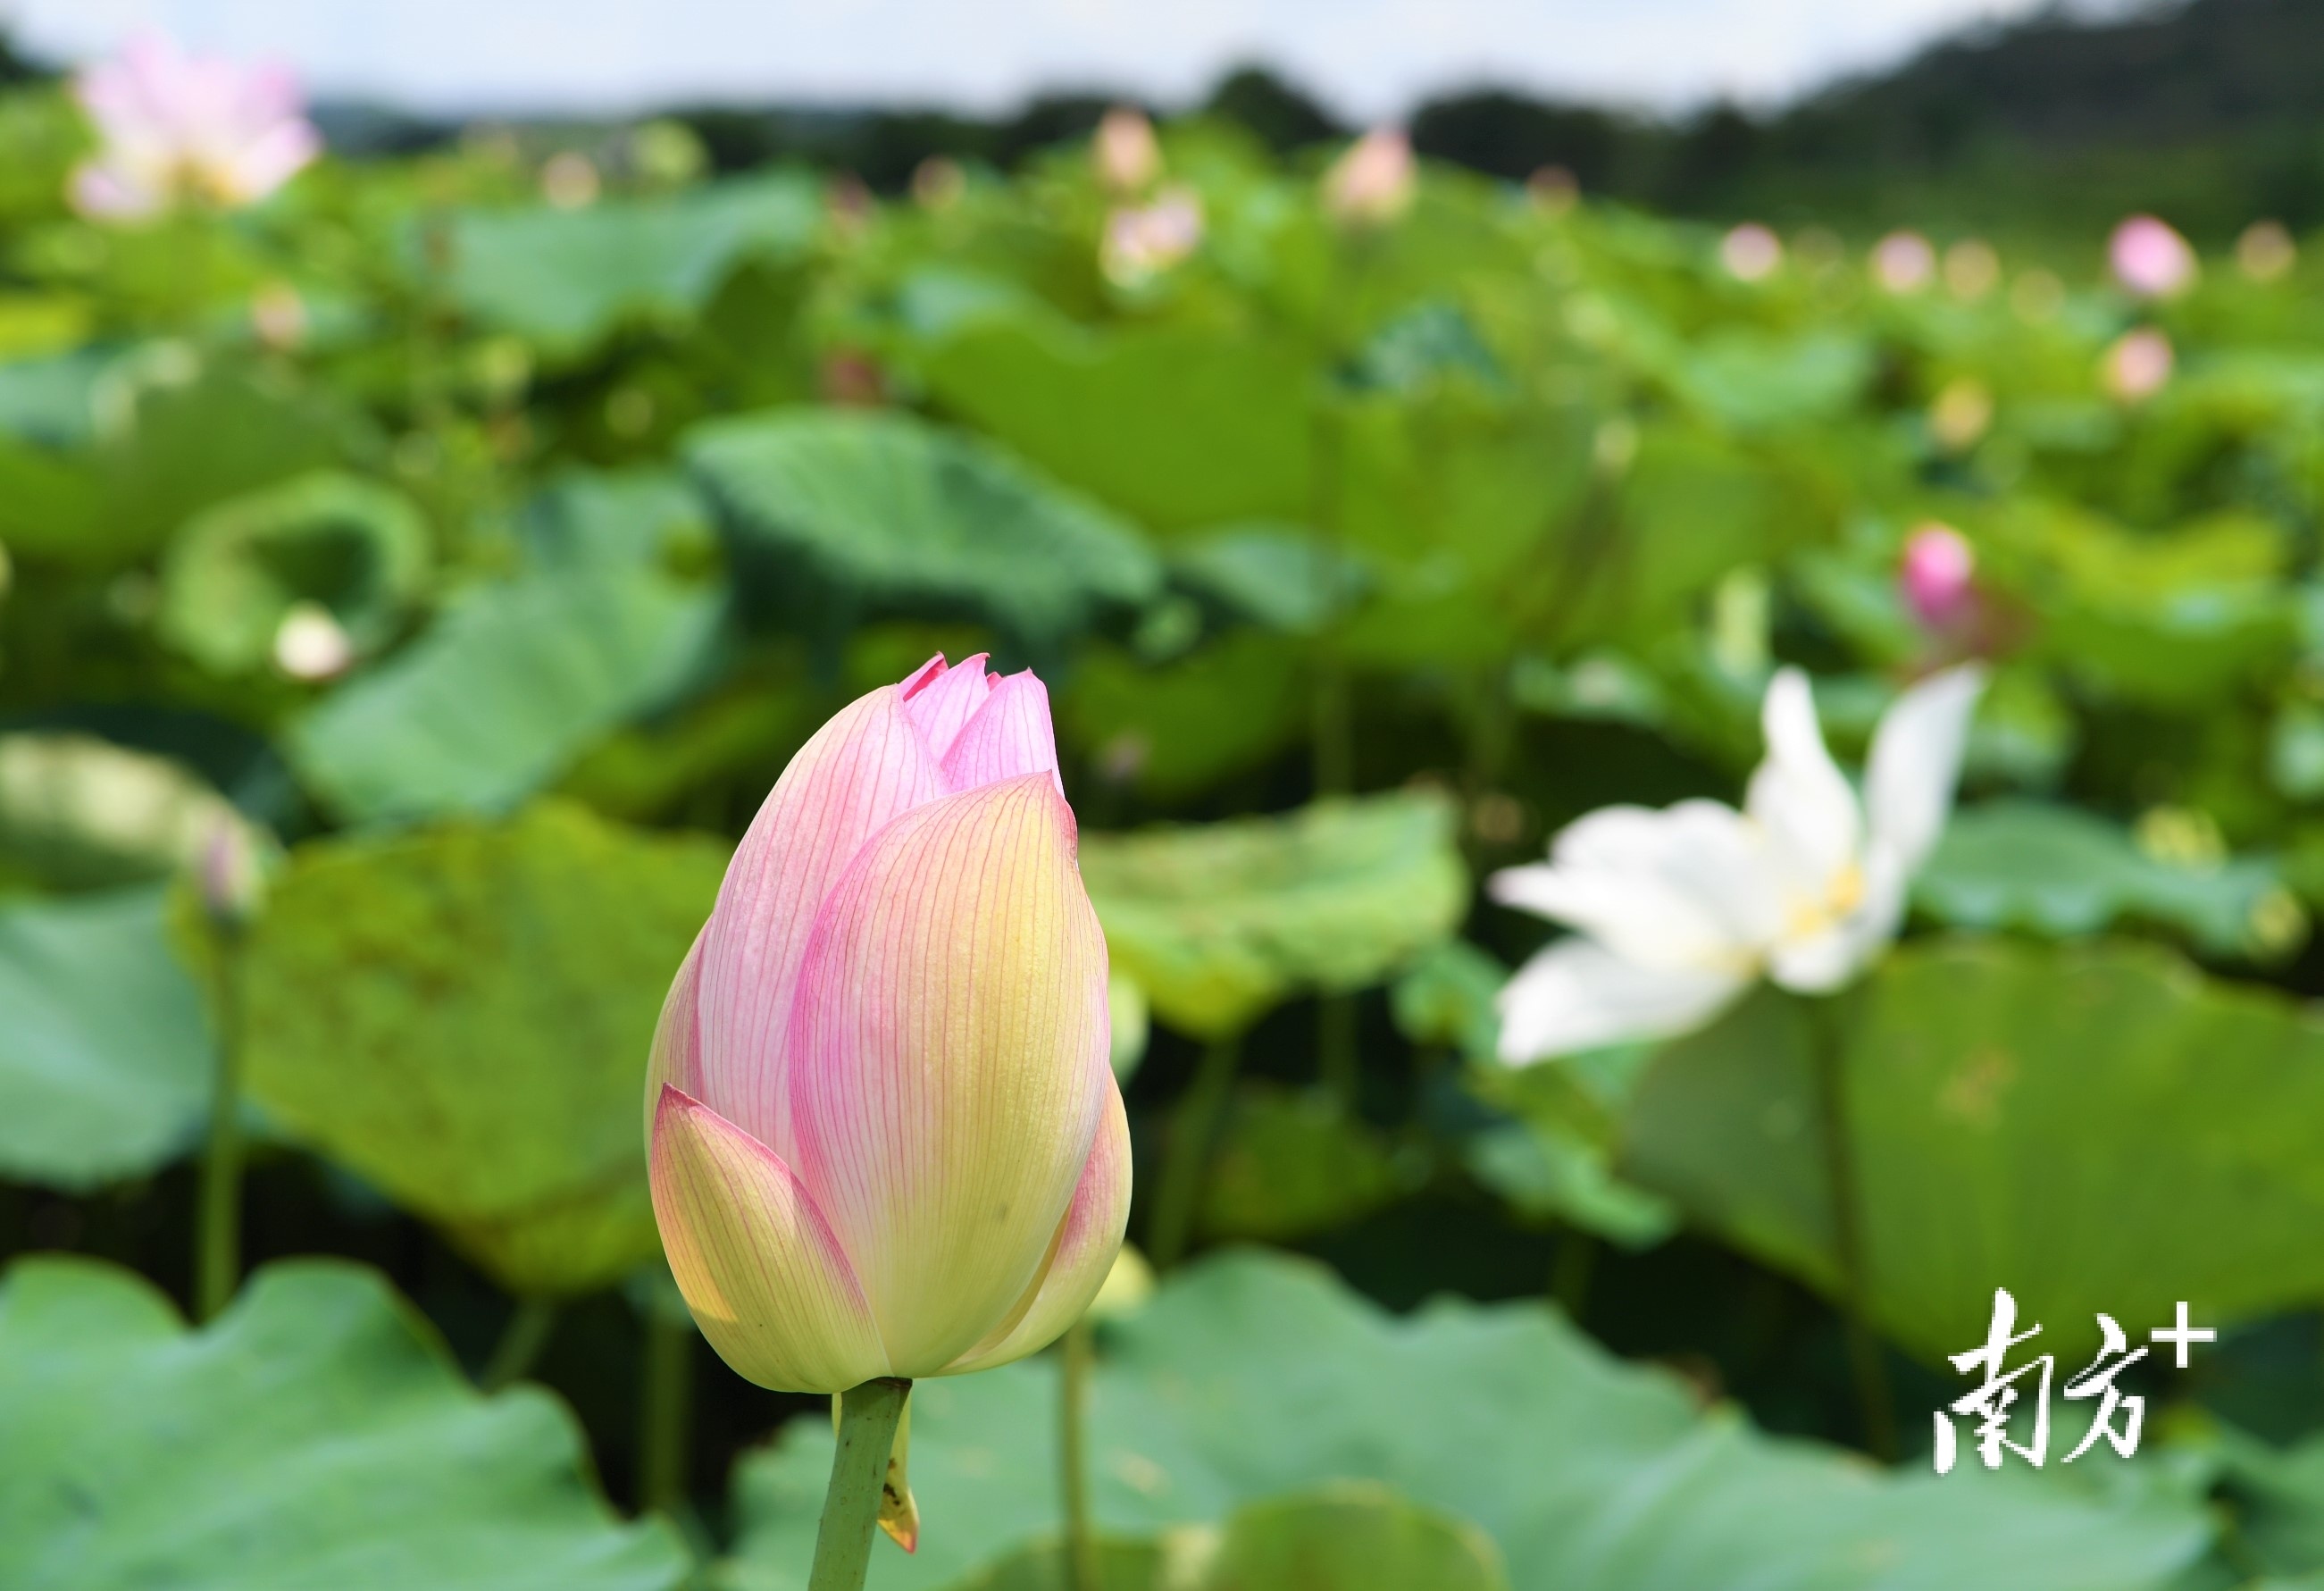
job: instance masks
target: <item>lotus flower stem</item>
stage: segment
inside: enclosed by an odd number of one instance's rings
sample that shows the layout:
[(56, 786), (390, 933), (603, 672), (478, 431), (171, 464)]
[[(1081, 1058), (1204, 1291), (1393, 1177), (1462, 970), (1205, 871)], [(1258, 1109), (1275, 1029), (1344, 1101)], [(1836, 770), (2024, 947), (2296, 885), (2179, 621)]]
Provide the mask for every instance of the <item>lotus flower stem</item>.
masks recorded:
[(243, 1153), (239, 1122), (242, 1062), (241, 934), (230, 926), (214, 926), (212, 937), (216, 948), (215, 1012), (217, 1052), (208, 1136), (200, 1167), (196, 1246), (196, 1313), (202, 1321), (214, 1318), (230, 1300), (238, 1283), (240, 1269), (241, 1181)]
[(862, 1591), (899, 1423), (911, 1383), (902, 1378), (881, 1377), (862, 1383), (842, 1394), (837, 1445), (816, 1540), (807, 1591)]
[(520, 1302), (512, 1315), (478, 1383), (485, 1392), (496, 1392), (528, 1374), (548, 1340), (555, 1324), (558, 1306), (545, 1299), (528, 1299)]
[(1317, 1028), (1319, 1076), (1344, 1110), (1352, 1114), (1357, 1106), (1360, 1086), (1356, 1000), (1352, 994), (1334, 993), (1322, 995), (1318, 1000)]
[(1102, 1591), (1096, 1544), (1090, 1514), (1084, 1429), (1087, 1387), (1093, 1354), (1091, 1326), (1086, 1315), (1069, 1328), (1063, 1340), (1060, 1359), (1060, 1478), (1065, 1536), (1067, 1582), (1071, 1591)]
[(1600, 1245), (1588, 1232), (1569, 1224), (1560, 1229), (1552, 1267), (1551, 1293), (1570, 1321), (1577, 1327), (1582, 1325)]
[(639, 1443), (639, 1505), (641, 1510), (676, 1518), (687, 1495), (687, 1447), (691, 1424), (693, 1345), (696, 1333), (689, 1318), (673, 1318), (669, 1309), (655, 1306), (645, 1310), (645, 1331), (641, 1383), (641, 1416)]
[(1844, 1037), (1837, 998), (1808, 998), (1804, 1003), (1811, 1031), (1820, 1100), (1820, 1116), (1847, 1347), (1868, 1449), (1883, 1462), (1894, 1462), (1896, 1456), (1895, 1418), (1881, 1346), (1869, 1324), (1861, 1218), (1861, 1197), (1849, 1120)]
[(1180, 1099), (1173, 1121), (1148, 1252), (1157, 1271), (1170, 1270), (1183, 1255), (1190, 1237), (1213, 1148), (1240, 1061), (1240, 1033), (1214, 1039), (1205, 1051), (1194, 1078)]

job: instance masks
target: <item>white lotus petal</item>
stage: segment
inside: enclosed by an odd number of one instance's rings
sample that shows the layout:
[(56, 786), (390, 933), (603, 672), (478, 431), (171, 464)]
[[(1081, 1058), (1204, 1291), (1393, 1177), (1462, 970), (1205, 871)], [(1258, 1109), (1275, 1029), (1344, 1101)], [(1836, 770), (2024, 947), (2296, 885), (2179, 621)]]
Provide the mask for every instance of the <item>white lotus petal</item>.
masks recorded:
[(1631, 962), (1589, 939), (1577, 937), (1560, 941), (1537, 955), (1514, 976), (1498, 998), (1502, 1020), (1499, 1051), (1503, 1060), (1517, 1066), (1617, 1042), (1677, 1036), (1707, 1022), (1748, 984), (1748, 973), (1649, 967)]
[(1951, 807), (1973, 712), (1987, 680), (1983, 667), (1968, 663), (1933, 675), (1905, 692), (1886, 712), (1875, 735), (1867, 772), (1866, 803), (1872, 837), (1895, 850), (1908, 875), (1920, 865), (1941, 835)]
[(1835, 881), (1858, 862), (1864, 824), (1856, 796), (1828, 752), (1818, 724), (1808, 680), (1797, 669), (1780, 670), (1769, 685), (1762, 709), (1767, 755), (1750, 778), (1744, 810), (1762, 828), (1784, 886), (1800, 899), (1821, 902), (1832, 896)]
[(1496, 899), (1574, 927), (1639, 965), (1680, 968), (1747, 967), (1782, 923), (1780, 897), (1759, 834), (1738, 812), (1717, 802), (1693, 800), (1660, 811), (1628, 806), (1606, 808), (1573, 822), (1555, 838), (1550, 863), (1509, 869), (1494, 875), (1489, 887)]

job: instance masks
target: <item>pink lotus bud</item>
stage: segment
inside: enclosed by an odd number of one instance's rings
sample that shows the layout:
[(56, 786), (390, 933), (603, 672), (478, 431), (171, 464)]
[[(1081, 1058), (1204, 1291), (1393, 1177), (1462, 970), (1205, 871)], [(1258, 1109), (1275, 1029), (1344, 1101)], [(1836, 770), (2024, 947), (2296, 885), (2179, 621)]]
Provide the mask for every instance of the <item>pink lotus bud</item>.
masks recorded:
[(976, 1371), (1036, 1352), (1077, 1318), (1104, 1282), (1125, 1227), (1131, 1175), (1126, 1119), (1110, 1066), (1106, 944), (1078, 874), (1074, 819), (1060, 791), (1046, 689), (1034, 674), (988, 675), (981, 655), (948, 670), (942, 658), (844, 708), (791, 760), (740, 846), (711, 915), (671, 986), (651, 1053), (646, 1099), (652, 1198), (669, 1262), (700, 1328), (724, 1360), (747, 1379), (773, 1390), (837, 1392), (875, 1376), (923, 1377)]
[(1734, 227), (1722, 237), (1720, 251), (1722, 264), (1730, 275), (1746, 282), (1757, 282), (1773, 273), (1782, 264), (1783, 246), (1774, 231), (1758, 223), (1745, 223)]
[(69, 193), (77, 208), (92, 218), (146, 218), (189, 201), (235, 208), (267, 197), (321, 153), (320, 136), (303, 116), (300, 93), (291, 77), (279, 67), (182, 54), (164, 36), (149, 32), (134, 38), (116, 57), (84, 70), (74, 84), (77, 96), (98, 135), (100, 150), (73, 173)]
[(231, 931), (245, 927), (257, 913), (263, 898), (265, 885), (263, 860), (258, 837), (247, 823), (229, 811), (219, 814), (203, 837), (193, 880), (205, 914), (218, 930)]
[(1872, 272), (1877, 282), (1886, 291), (1898, 294), (1916, 292), (1927, 286), (1937, 269), (1934, 250), (1927, 238), (1916, 232), (1901, 230), (1886, 235), (1875, 246), (1872, 255)]
[(1135, 286), (1183, 260), (1199, 245), (1204, 235), (1204, 217), (1198, 197), (1190, 190), (1175, 188), (1166, 190), (1149, 206), (1117, 210), (1109, 219), (1101, 252), (1101, 264), (1109, 279), (1126, 286)]
[(2152, 396), (2169, 382), (2176, 362), (2173, 346), (2163, 333), (2152, 328), (2140, 328), (2125, 334), (2107, 348), (2101, 361), (2101, 382), (2108, 394), (2124, 402), (2137, 402)]
[(1907, 606), (1923, 626), (1938, 631), (1955, 628), (1974, 613), (1976, 603), (1974, 578), (1975, 559), (1972, 546), (1957, 530), (1932, 521), (1917, 527), (1907, 540), (1899, 571), (1899, 585)]
[(1093, 137), (1093, 160), (1101, 183), (1114, 193), (1128, 195), (1140, 192), (1157, 178), (1162, 169), (1162, 154), (1151, 123), (1136, 108), (1118, 106), (1105, 113)]
[(1323, 177), (1323, 200), (1328, 213), (1343, 223), (1361, 227), (1381, 226), (1398, 218), (1411, 204), (1416, 186), (1415, 162), (1408, 138), (1401, 128), (1379, 127), (1366, 133), (1334, 162)]
[(2172, 297), (2192, 286), (2199, 271), (2197, 257), (2186, 239), (2168, 224), (2150, 215), (2135, 215), (2119, 223), (2109, 240), (2109, 261), (2113, 274), (2125, 290), (2144, 300)]

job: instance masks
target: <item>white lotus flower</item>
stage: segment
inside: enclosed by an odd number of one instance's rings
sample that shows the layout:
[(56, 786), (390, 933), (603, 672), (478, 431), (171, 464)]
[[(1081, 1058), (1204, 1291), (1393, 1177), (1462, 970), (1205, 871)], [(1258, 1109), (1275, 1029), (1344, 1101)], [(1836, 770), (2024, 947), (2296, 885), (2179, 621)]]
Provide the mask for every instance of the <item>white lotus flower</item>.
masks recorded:
[(1805, 676), (1787, 668), (1772, 680), (1762, 708), (1767, 754), (1750, 779), (1743, 809), (1701, 799), (1660, 810), (1617, 805), (1583, 816), (1555, 837), (1548, 863), (1503, 870), (1489, 881), (1493, 897), (1575, 929), (1520, 968), (1500, 994), (1502, 1059), (1517, 1065), (1615, 1042), (1675, 1036), (1705, 1022), (1763, 976), (1797, 993), (1825, 993), (1843, 985), (1892, 939), (1902, 921), (1909, 882), (1937, 841), (1950, 811), (1971, 715), (1985, 677), (1974, 663), (1936, 674), (1906, 692), (1886, 713), (1875, 735), (1861, 798), (1832, 761), (1822, 739)]
[(145, 33), (132, 39), (116, 58), (90, 67), (77, 79), (76, 93), (99, 134), (100, 151), (74, 171), (70, 196), (81, 213), (95, 217), (137, 220), (189, 200), (232, 208), (264, 199), (319, 154), (322, 140), (303, 116), (298, 86), (281, 68), (183, 53), (160, 33)]

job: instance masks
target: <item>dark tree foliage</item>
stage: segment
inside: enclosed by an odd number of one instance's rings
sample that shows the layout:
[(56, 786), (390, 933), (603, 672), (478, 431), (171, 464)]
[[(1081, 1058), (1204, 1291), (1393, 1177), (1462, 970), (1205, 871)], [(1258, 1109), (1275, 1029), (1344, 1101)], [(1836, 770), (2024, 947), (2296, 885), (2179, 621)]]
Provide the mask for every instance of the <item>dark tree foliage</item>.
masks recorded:
[(1346, 129), (1314, 99), (1264, 67), (1248, 66), (1232, 70), (1213, 92), (1204, 108), (1211, 114), (1240, 125), (1278, 153), (1345, 134)]

